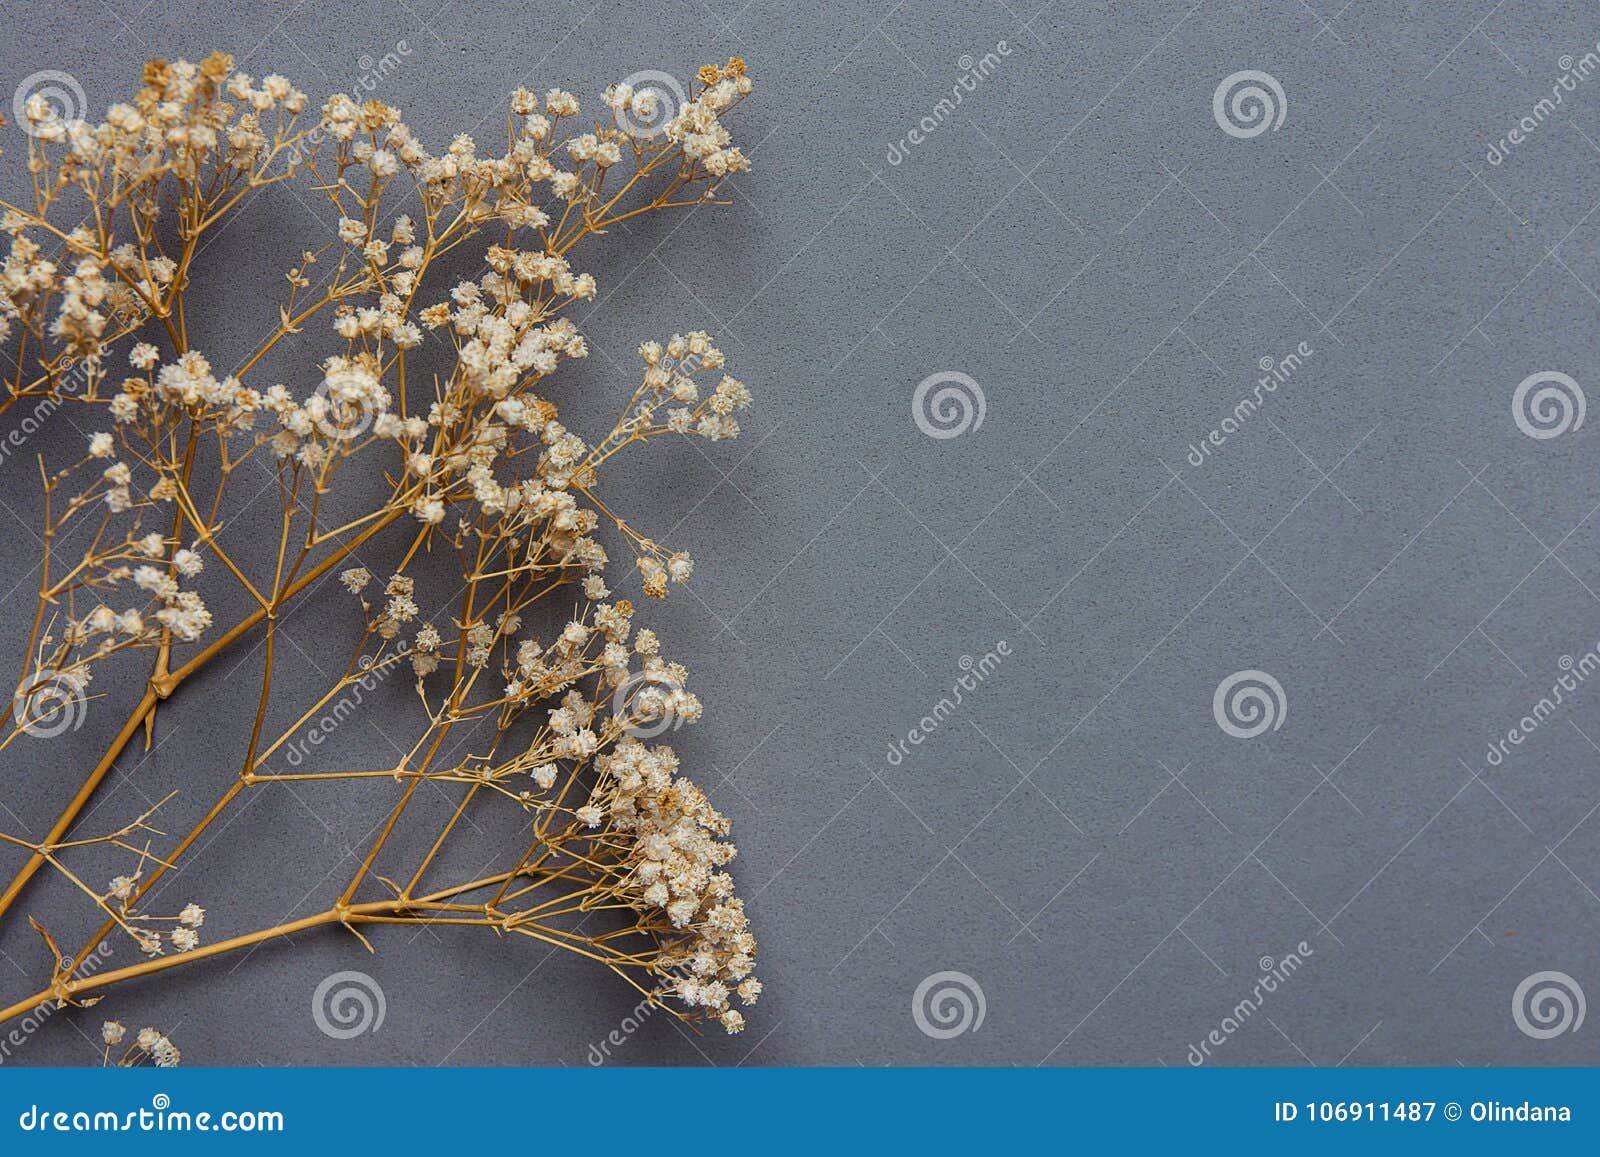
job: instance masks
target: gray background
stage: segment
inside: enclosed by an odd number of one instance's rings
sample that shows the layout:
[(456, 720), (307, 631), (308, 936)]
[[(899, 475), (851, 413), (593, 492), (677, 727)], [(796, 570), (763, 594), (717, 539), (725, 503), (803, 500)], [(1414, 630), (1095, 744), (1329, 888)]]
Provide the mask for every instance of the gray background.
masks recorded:
[[(1497, 769), (1484, 754), (1600, 636), (1595, 422), (1546, 441), (1518, 432), (1510, 398), (1528, 374), (1561, 370), (1594, 393), (1600, 272), (1600, 74), (1588, 79), (1498, 167), (1484, 155), (1600, 37), (1597, 3), (1036, 3), (467, 3), (8, 3), (0, 90), (43, 67), (78, 76), (96, 109), (131, 93), (141, 58), (229, 49), (250, 72), (285, 71), (320, 101), (404, 38), (411, 54), (378, 88), (435, 147), (472, 126), (492, 144), (511, 87), (567, 84), (587, 100), (628, 73), (744, 54), (758, 85), (737, 126), (756, 168), (729, 184), (735, 205), (620, 231), (585, 257), (602, 291), (581, 322), (595, 352), (557, 399), (598, 426), (636, 381), (636, 342), (694, 326), (716, 331), (759, 401), (736, 444), (668, 449), (630, 467), (632, 512), (700, 560), (693, 585), (649, 613), (711, 709), (675, 741), (736, 827), (739, 882), (761, 940), (765, 995), (743, 1037), (691, 1036), (659, 1016), (613, 1051), (616, 1063), (1175, 1064), (1252, 991), (1261, 961), (1309, 944), (1305, 967), (1215, 1053), (1231, 1064), (1577, 1064), (1600, 1060), (1598, 1027), (1535, 1041), (1512, 1018), (1512, 991), (1531, 973), (1557, 969), (1600, 996), (1600, 717), (1589, 685)], [(332, 931), (178, 971), (46, 1024), (11, 1063), (84, 1063), (100, 1012), (165, 1028), (196, 1063), (580, 1064), (634, 1003), (606, 973), (527, 944), (402, 930), (379, 936), (377, 957)], [(383, 789), (356, 811), (334, 792), (296, 789), (257, 797), (160, 895), (207, 904), (209, 940), (322, 908), (347, 875)], [(155, 752), (123, 761), (89, 823), (100, 827), (181, 786), (169, 830), (198, 812), (233, 772), (257, 678), (241, 647), (160, 713)], [(4, 821), (39, 834), (135, 694), (146, 664), (134, 658), (75, 735), (8, 752)], [(291, 256), (327, 205), (283, 194), (251, 200), (214, 250), (216, 350), (268, 286), (246, 273)], [(15, 652), (30, 602), (34, 474), (5, 464), (4, 646)], [(311, 991), (343, 967), (369, 971), (388, 999), (382, 1030), (340, 1042), (313, 1025)], [(1280, 728), (1248, 741), (1223, 733), (1210, 708), (1219, 681), (1249, 667), (1271, 672), (1288, 700)], [(925, 437), (912, 418), (912, 391), (941, 370), (970, 374), (986, 397), (983, 425), (950, 440)], [(1236, 140), (1212, 119), (1213, 90), (1241, 68), (1270, 72), (1287, 97), (1281, 128)], [(981, 1029), (932, 1040), (911, 1016), (917, 983), (945, 969), (968, 974), (986, 997)], [(1184, 456), (1250, 389), (1257, 363), (1312, 346), (1303, 369), (1201, 468)], [(289, 672), (342, 662), (349, 612), (334, 594), (290, 620)], [(1000, 639), (1013, 655), (898, 767), (885, 753)], [(1000, 40), (1011, 54), (902, 164), (885, 154)], [(42, 953), (15, 923), (0, 939), (3, 992), (34, 992)], [(379, 753), (407, 695), (398, 686), (353, 725)], [(321, 335), (310, 331), (275, 371), (308, 393)], [(61, 457), (81, 435), (57, 421), (27, 449)], [(53, 884), (33, 888), (21, 910), (65, 913), (73, 903)], [(0, 173), (14, 192), (21, 147), (13, 132)]]

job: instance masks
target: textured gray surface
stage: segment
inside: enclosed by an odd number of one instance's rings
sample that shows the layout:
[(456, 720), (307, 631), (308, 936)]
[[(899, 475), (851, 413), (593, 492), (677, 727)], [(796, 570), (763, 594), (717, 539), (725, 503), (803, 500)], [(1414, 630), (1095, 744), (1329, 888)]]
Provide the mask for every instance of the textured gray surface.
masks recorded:
[[(1560, 370), (1594, 395), (1600, 273), (1600, 73), (1585, 79), (1497, 166), (1485, 155), (1600, 37), (1594, 3), (1238, 3), (1010, 4), (466, 3), (4, 3), (0, 90), (40, 67), (73, 73), (97, 108), (127, 93), (141, 57), (231, 49), (251, 72), (287, 72), (320, 99), (405, 38), (411, 55), (377, 90), (437, 146), (452, 132), (496, 123), (512, 86), (566, 84), (587, 98), (627, 73), (745, 54), (759, 83), (739, 127), (756, 163), (718, 215), (617, 233), (590, 262), (602, 295), (581, 323), (597, 353), (567, 385), (607, 404), (622, 398), (638, 340), (696, 326), (716, 331), (759, 399), (743, 440), (705, 458), (684, 446), (634, 467), (643, 522), (674, 533), (701, 563), (692, 591), (650, 611), (711, 708), (680, 745), (736, 825), (739, 879), (761, 938), (767, 993), (743, 1037), (691, 1039), (658, 1017), (613, 1051), (618, 1063), (1178, 1063), (1254, 989), (1262, 962), (1308, 945), (1303, 967), (1213, 1053), (1221, 1063), (1577, 1064), (1597, 1061), (1595, 1026), (1541, 1040), (1519, 1031), (1511, 1000), (1524, 977), (1555, 969), (1600, 996), (1600, 687), (1585, 685), (1498, 768), (1485, 754), (1600, 637), (1595, 424), (1535, 439), (1513, 422), (1513, 392), (1529, 374)], [(633, 1005), (626, 990), (582, 962), (495, 939), (399, 932), (369, 958), (347, 935), (319, 934), (122, 989), (104, 1009), (166, 1028), (195, 1062), (581, 1064)], [(162, 892), (208, 904), (214, 937), (324, 906), (313, 863), (344, 873), (365, 832), (331, 792), (264, 794)], [(182, 786), (178, 817), (228, 771), (257, 683), (241, 649), (160, 714), (156, 751), (124, 763), (96, 807), (102, 821)], [(97, 708), (75, 738), (36, 743), (7, 763), (6, 818), (38, 833), (115, 723)], [(215, 249), (217, 349), (251, 290), (230, 265), (278, 255), (310, 210), (283, 196), (253, 201)], [(388, 998), (380, 1032), (332, 1041), (312, 1023), (312, 989), (345, 967), (369, 971)], [(964, 972), (985, 994), (983, 1026), (944, 1040), (920, 1032), (910, 1010), (919, 981), (943, 970)], [(1285, 93), (1282, 125), (1250, 138), (1224, 133), (1211, 108), (1222, 78), (1245, 68), (1269, 72)], [(928, 438), (912, 419), (916, 385), (941, 370), (970, 375), (986, 401), (982, 424), (954, 438)], [(1247, 668), (1271, 673), (1288, 701), (1277, 730), (1235, 739), (1212, 716), (1218, 683)], [(4, 467), (7, 609), (25, 605), (37, 498), (15, 460)], [(1305, 342), (1304, 365), (1201, 466), (1186, 458), (1261, 373)], [(1013, 652), (898, 764), (885, 755), (999, 639)], [(83, 1062), (96, 1014), (58, 1017), (11, 1054), (11, 1063)], [(36, 941), (13, 926), (0, 939), (0, 991), (32, 991), (42, 968)], [(302, 611), (291, 623), (290, 672), (348, 628), (343, 608)], [(948, 117), (934, 111), (964, 68), (1004, 41), (1009, 52)], [(55, 423), (28, 449), (66, 455), (80, 435)], [(926, 116), (934, 128), (896, 165), (885, 154)], [(379, 748), (391, 705), (379, 701), (358, 722)], [(279, 372), (304, 372), (319, 354), (309, 335)], [(28, 911), (70, 903), (52, 884), (29, 892)], [(14, 190), (17, 149), (0, 161)]]

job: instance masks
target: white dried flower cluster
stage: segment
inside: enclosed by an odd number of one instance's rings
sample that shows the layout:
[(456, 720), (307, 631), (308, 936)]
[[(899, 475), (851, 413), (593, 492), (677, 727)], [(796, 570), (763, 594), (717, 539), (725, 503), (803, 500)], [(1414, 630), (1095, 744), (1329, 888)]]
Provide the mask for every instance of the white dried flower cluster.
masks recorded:
[(724, 67), (704, 66), (699, 75), (704, 88), (690, 100), (667, 125), (666, 134), (670, 140), (681, 144), (687, 157), (702, 164), (716, 177), (748, 169), (749, 162), (740, 149), (731, 145), (731, 134), (719, 118), (753, 90), (742, 59), (735, 57)]
[[(208, 427), (225, 437), (251, 436), (257, 428), (257, 416), (265, 416), (277, 429), (256, 439), (268, 438), (276, 456), (316, 468), (345, 451), (341, 445), (387, 417), (392, 398), (380, 382), (377, 361), (371, 354), (330, 357), (324, 364), (321, 386), (302, 402), (296, 400), (281, 383), (261, 392), (245, 386), (232, 376), (217, 380), (205, 355), (192, 350), (155, 372), (126, 378), (111, 399), (109, 409), (124, 439), (154, 440), (181, 421)], [(134, 349), (135, 365), (150, 371), (156, 366), (154, 346), (140, 345)], [(181, 480), (165, 476), (152, 498), (175, 497)], [(420, 437), (426, 427), (414, 419), (409, 434)], [(121, 509), (131, 505), (125, 492), (121, 496)], [(396, 437), (407, 430), (383, 427)]]
[[(147, 1027), (139, 1031), (135, 1039), (135, 1047), (148, 1058), (157, 1067), (177, 1067), (181, 1061), (181, 1053), (169, 1038), (155, 1029)], [(137, 1063), (136, 1059), (128, 1063)]]
[[(274, 139), (263, 127), (266, 114), (276, 117), (275, 132), (305, 107), (306, 97), (281, 77), (268, 77), (257, 90), (246, 75), (233, 72), (231, 58), (219, 52), (198, 63), (151, 61), (144, 67), (144, 83), (132, 103), (113, 104), (100, 124), (60, 117), (41, 93), (32, 94), (22, 109), (31, 141), (38, 147), (33, 170), (42, 187), (53, 191), (74, 186), (127, 189), (126, 204), (142, 233), (152, 233), (163, 210), (157, 187), (167, 174), (195, 183), (203, 173), (225, 187), (247, 179), (274, 154)], [(127, 325), (108, 335), (108, 317), (142, 317), (158, 310), (169, 297), (178, 265), (168, 257), (154, 257), (131, 244), (105, 246), (82, 224), (66, 235), (70, 276), (62, 277), (58, 262), (43, 259), (39, 245), (22, 234), (28, 220), (21, 212), (7, 212), (0, 224), (14, 238), (0, 277), (0, 341), (15, 320), (42, 339), (48, 331), (78, 358), (97, 358), (103, 339), (128, 332)], [(58, 297), (53, 317), (48, 304)]]
[[(177, 1067), (181, 1061), (181, 1052), (166, 1035), (153, 1028), (147, 1027), (137, 1033), (132, 1044), (125, 1053), (116, 1063), (118, 1067), (131, 1067), (147, 1060), (156, 1067)], [(120, 1021), (108, 1020), (101, 1025), (101, 1035), (105, 1048), (106, 1063), (110, 1063), (112, 1049), (124, 1043), (128, 1031)]]
[[(176, 917), (156, 917), (135, 910), (133, 906), (138, 897), (142, 870), (136, 870), (130, 875), (119, 875), (111, 880), (102, 901), (120, 927), (131, 936), (142, 953), (152, 957), (161, 955), (168, 944), (178, 952), (192, 951), (200, 945), (198, 930), (204, 923), (205, 910), (196, 903), (188, 903)], [(153, 925), (172, 922), (177, 926), (165, 931)]]
[[(434, 674), (445, 650), (464, 655), (467, 666), (482, 668), (496, 648), (503, 652), (505, 685), (495, 698), (502, 733), (517, 714), (530, 713), (546, 722), (526, 749), (503, 764), (476, 767), (474, 779), (499, 786), (524, 773), (534, 786), (512, 793), (527, 808), (568, 811), (574, 824), (562, 838), (546, 837), (550, 848), (590, 845), (581, 858), (602, 874), (599, 886), (640, 913), (640, 931), (656, 939), (659, 948), (649, 959), (657, 1000), (671, 999), (715, 1017), (730, 1033), (743, 1027), (743, 1015), (728, 1003), (733, 996), (752, 1004), (761, 988), (752, 975), (756, 945), (725, 868), (736, 852), (724, 839), (729, 825), (689, 779), (679, 774), (678, 757), (666, 744), (649, 747), (630, 737), (631, 728), (670, 717), (679, 722), (697, 722), (704, 710), (699, 698), (686, 690), (687, 670), (661, 656), (658, 636), (647, 628), (634, 633), (630, 602), (593, 602), (546, 641), (519, 633), (519, 614), (457, 626), (450, 642), (431, 621), (415, 632), (409, 653), (419, 678)], [(378, 630), (417, 619), (413, 583), (397, 574), (384, 587), (389, 601), (377, 616)], [(372, 578), (363, 568), (353, 568), (340, 577), (352, 592), (364, 592)], [(567, 803), (569, 793), (585, 778), (593, 781), (579, 804)]]
[[(161, 648), (144, 718), (192, 669), (168, 661), (172, 645), (199, 641), (214, 625), (195, 581), (238, 583), (258, 608), (195, 664), (331, 574), (360, 604), (362, 670), (409, 669), (425, 710), (412, 764), (394, 769), (396, 781), (463, 785), (535, 816), (536, 848), (503, 865), (504, 887), (476, 908), (504, 930), (580, 948), (688, 1017), (744, 1027), (732, 1001), (755, 1002), (754, 941), (729, 875), (728, 823), (680, 770), (671, 747), (643, 745), (635, 733), (695, 722), (705, 709), (652, 631), (633, 627), (634, 604), (613, 591), (604, 536), (614, 530), (633, 558), (643, 593), (657, 599), (695, 574), (695, 560), (637, 531), (594, 491), (607, 460), (627, 446), (665, 435), (731, 440), (752, 398), (708, 333), (696, 331), (641, 345), (642, 383), (598, 442), (559, 421), (545, 381), (590, 349), (570, 314), (600, 288), (574, 261), (575, 244), (643, 211), (687, 208), (713, 199), (721, 178), (750, 168), (726, 120), (753, 87), (742, 59), (700, 69), (677, 108), (661, 109), (659, 93), (614, 84), (604, 95), (609, 121), (583, 125), (577, 96), (561, 88), (513, 93), (505, 150), (497, 155), (464, 134), (432, 153), (388, 104), (335, 95), (306, 126), (307, 98), (281, 75), (255, 80), (218, 53), (198, 63), (151, 61), (133, 102), (112, 106), (103, 122), (55, 121), (42, 101), (28, 103), (32, 208), (0, 202), (10, 249), (0, 260), (0, 343), (19, 330), (37, 367), (31, 380), (20, 367), (11, 398), (74, 396), (96, 412), (83, 460), (45, 479), (60, 524), (85, 511), (107, 522), (80, 564), (42, 584), (41, 606), (66, 605), (62, 637), (35, 630), (32, 684), (61, 671), (87, 685), (90, 663), (129, 648)], [(230, 375), (190, 343), (196, 308), (183, 300), (202, 239), (252, 190), (299, 177), (333, 205), (334, 237), (311, 243), (289, 275), (277, 326)], [(136, 906), (169, 863), (127, 842), (143, 820), (106, 841), (140, 856), (102, 895), (79, 885), (150, 957), (149, 971), (199, 947), (204, 908), (153, 917)], [(232, 470), (254, 454), (275, 473), (283, 520), (275, 573), (252, 574), (223, 531)], [(332, 342), (293, 384), (260, 382), (259, 360), (288, 335), (309, 332)], [(322, 500), (360, 466), (383, 483), (377, 500), (332, 527)], [(552, 921), (597, 906), (633, 914), (632, 928), (588, 937)], [(460, 558), (464, 600), (448, 604), (415, 573), (437, 556)], [(481, 276), (443, 280), (442, 259), (478, 233), (488, 237)], [(452, 767), (434, 764), (447, 732), (477, 722), (494, 732)], [(395, 525), (413, 542), (401, 561), (362, 566), (369, 537)], [(276, 780), (261, 765), (290, 738), (252, 740), (236, 793)], [(144, 1030), (129, 1055), (175, 1064), (178, 1052), (159, 1032)], [(641, 139), (623, 123), (660, 114), (659, 132)], [(273, 688), (270, 646), (257, 733)], [(126, 1032), (107, 1021), (108, 1050)], [(175, 216), (182, 244), (165, 248)], [(392, 919), (419, 911), (396, 903)]]
[[(199, 578), (205, 567), (203, 555), (195, 548), (175, 547), (167, 537), (156, 532), (136, 536), (137, 524), (120, 543), (106, 544), (86, 557), (78, 572), (76, 588), (105, 599), (115, 590), (133, 602), (119, 610), (98, 600), (88, 612), (68, 619), (59, 648), (39, 672), (67, 673), (85, 684), (92, 678), (91, 662), (129, 648), (158, 645), (166, 633), (183, 642), (195, 642), (212, 624), (212, 615), (199, 591), (181, 588), (180, 581)], [(99, 490), (113, 510), (124, 509), (130, 502), (127, 491), (133, 474), (125, 462), (113, 461), (96, 484), (76, 499), (84, 504)], [(110, 434), (92, 435), (88, 458), (107, 458), (113, 452)]]
[(734, 858), (737, 848), (724, 840), (730, 825), (690, 780), (676, 775), (679, 760), (671, 748), (626, 740), (596, 763), (601, 778), (587, 806), (590, 817), (632, 837), (624, 892), (630, 902), (662, 911), (682, 937), (669, 942), (654, 964), (669, 992), (689, 1006), (708, 1009), (730, 1033), (743, 1028), (743, 1015), (728, 1005), (735, 992), (747, 1006), (755, 1002), (761, 987), (753, 976), (756, 943), (730, 876), (720, 870)]
[(725, 355), (713, 345), (710, 335), (700, 330), (686, 335), (673, 335), (664, 347), (656, 342), (643, 343), (638, 353), (647, 366), (637, 415), (647, 425), (661, 414), (664, 428), (679, 434), (693, 433), (714, 442), (738, 437), (739, 427), (732, 414), (749, 406), (752, 397), (743, 383), (724, 373), (709, 393), (702, 397), (702, 388), (694, 376), (703, 371), (719, 371), (725, 364)]

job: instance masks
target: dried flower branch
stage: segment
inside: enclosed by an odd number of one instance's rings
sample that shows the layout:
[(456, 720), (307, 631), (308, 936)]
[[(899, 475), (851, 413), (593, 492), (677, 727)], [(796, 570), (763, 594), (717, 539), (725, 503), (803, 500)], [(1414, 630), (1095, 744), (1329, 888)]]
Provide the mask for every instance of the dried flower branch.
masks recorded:
[[(98, 668), (131, 650), (152, 653), (145, 693), (41, 843), (0, 836), (30, 856), (0, 897), (3, 915), (42, 866), (60, 873), (106, 917), (100, 931), (70, 958), (56, 950), (51, 985), (0, 1010), (1, 1021), (49, 1001), (87, 1005), (82, 994), (307, 928), (337, 923), (365, 942), (364, 925), (464, 925), (529, 937), (593, 959), (684, 1020), (743, 1027), (732, 999), (756, 1000), (755, 944), (729, 874), (728, 825), (653, 736), (702, 712), (684, 671), (608, 585), (604, 523), (627, 548), (652, 598), (689, 579), (694, 563), (631, 525), (597, 494), (602, 466), (625, 448), (667, 435), (731, 439), (751, 398), (707, 333), (641, 345), (641, 382), (607, 433), (592, 444), (559, 420), (543, 382), (589, 349), (567, 313), (597, 289), (570, 261), (577, 244), (637, 215), (714, 202), (719, 180), (749, 166), (723, 121), (752, 89), (742, 60), (702, 68), (672, 109), (656, 91), (607, 88), (603, 121), (585, 125), (572, 93), (512, 94), (504, 154), (483, 157), (467, 135), (432, 155), (387, 104), (335, 96), (308, 125), (307, 98), (282, 76), (253, 80), (218, 53), (199, 63), (150, 61), (132, 103), (113, 105), (102, 124), (58, 120), (41, 101), (27, 106), (30, 198), (0, 205), (11, 246), (0, 270), (0, 342), (16, 337), (16, 366), (0, 408), (37, 396), (85, 408), (95, 429), (80, 459), (41, 475), (44, 513), (41, 575), (18, 693), (0, 715), (0, 749), (65, 729)], [(199, 905), (162, 917), (140, 907), (150, 890), (240, 798), (284, 782), (379, 778), (395, 782), (395, 799), (356, 873), (319, 914), (202, 945)], [(159, 706), (226, 648), (250, 635), (262, 641), (259, 705), (210, 810), (170, 845), (144, 816), (98, 840), (67, 839), (87, 801), (141, 728), (149, 744)], [(293, 179), (327, 199), (339, 216), (337, 237), (303, 251), (270, 331), (230, 375), (191, 344), (197, 306), (186, 297), (204, 241), (252, 192)], [(398, 670), (415, 685), (416, 721), (396, 766), (278, 772), (267, 762), (349, 687)], [(273, 679), (283, 616), (334, 570), (360, 621), (344, 671), (322, 691)], [(275, 479), (279, 529), (265, 568), (219, 540), (252, 458)], [(423, 782), (448, 786), (459, 805), (403, 881), (375, 871)], [(278, 342), (318, 321), (334, 332), (313, 390), (247, 382)], [(461, 818), (483, 808), (509, 809), (525, 823), (514, 845), (473, 850), (492, 865), (474, 879), (449, 879), (440, 852), (467, 837)], [(79, 979), (73, 970), (108, 934), (130, 935), (150, 960)], [(78, 878), (65, 861), (90, 843), (134, 857), (103, 891)], [(240, 589), (251, 611), (218, 630), (202, 584)], [(123, 1059), (177, 1062), (170, 1041), (147, 1029)], [(452, 280), (445, 258), (482, 238), (483, 274)], [(369, 494), (381, 490), (355, 517), (332, 517), (329, 493)], [(392, 551), (381, 583), (359, 560), (361, 550)], [(265, 721), (288, 698), (297, 722), (274, 737)], [(424, 557), (453, 558), (449, 582), (421, 572)], [(125, 1030), (106, 1023), (107, 1059)], [(69, 534), (88, 540), (81, 555), (62, 546)], [(531, 627), (566, 607), (543, 636)]]

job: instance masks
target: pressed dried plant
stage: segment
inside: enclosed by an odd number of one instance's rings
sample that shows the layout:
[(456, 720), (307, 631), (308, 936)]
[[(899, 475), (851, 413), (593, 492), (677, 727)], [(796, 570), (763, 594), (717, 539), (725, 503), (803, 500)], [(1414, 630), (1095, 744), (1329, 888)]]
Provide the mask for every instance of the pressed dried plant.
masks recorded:
[[(112, 105), (101, 124), (65, 119), (40, 98), (26, 106), (28, 195), (0, 202), (11, 249), (0, 270), (0, 346), (16, 358), (1, 405), (68, 406), (91, 437), (76, 462), (6, 463), (10, 486), (33, 478), (44, 490), (40, 581), (16, 695), (0, 712), (0, 758), (23, 764), (25, 744), (67, 731), (103, 666), (148, 663), (143, 691), (109, 746), (64, 793), (60, 815), (43, 840), (0, 834), (24, 859), (0, 897), (0, 920), (18, 919), (33, 876), (56, 872), (104, 923), (81, 947), (59, 948), (48, 913), (26, 913), (49, 951), (49, 982), (0, 1006), (0, 1022), (49, 1003), (87, 1006), (116, 985), (317, 926), (338, 926), (370, 949), (376, 925), (460, 926), (537, 940), (593, 960), (689, 1024), (712, 1018), (732, 1033), (761, 989), (752, 974), (756, 946), (729, 874), (728, 826), (656, 736), (701, 714), (682, 669), (609, 586), (607, 546), (624, 545), (652, 598), (689, 579), (694, 563), (633, 527), (595, 490), (604, 465), (624, 449), (661, 436), (731, 439), (750, 396), (704, 332), (641, 345), (640, 385), (597, 441), (560, 422), (545, 381), (589, 350), (567, 313), (597, 287), (571, 264), (575, 247), (628, 219), (716, 202), (718, 181), (749, 166), (722, 120), (752, 91), (742, 60), (704, 67), (685, 87), (606, 88), (603, 119), (584, 121), (572, 93), (511, 94), (504, 153), (483, 157), (467, 135), (431, 154), (387, 104), (336, 96), (309, 116), (306, 97), (280, 75), (253, 80), (219, 52), (198, 63), (150, 61), (132, 103)], [(361, 778), (390, 783), (359, 866), (314, 915), (209, 942), (198, 902), (167, 913), (146, 906), (152, 888), (252, 794)], [(187, 833), (158, 830), (159, 806), (105, 835), (80, 835), (80, 817), (122, 753), (161, 727), (157, 709), (226, 650), (255, 644), (260, 699), (253, 718), (216, 722), (212, 748), (235, 758), (182, 788), (216, 795)], [(332, 203), (339, 235), (306, 242), (271, 328), (229, 374), (191, 342), (213, 319), (188, 293), (205, 244), (249, 195), (286, 181)], [(410, 687), (414, 721), (393, 766), (321, 766), (304, 729), (382, 679)], [(283, 619), (306, 598), (346, 600), (352, 621), (347, 662), (326, 687), (276, 676)], [(382, 874), (377, 865), (427, 783), (451, 793), (456, 805), (406, 872)], [(221, 529), (266, 476), (275, 489), (276, 529), (263, 565), (222, 540)], [(298, 385), (259, 382), (264, 357), (288, 335), (321, 333), (327, 354)], [(148, 959), (85, 977), (79, 967), (109, 936), (128, 938)], [(235, 587), (250, 610), (232, 622), (213, 622), (208, 583)], [(90, 851), (127, 858), (126, 870), (102, 886), (73, 865)], [(122, 1059), (175, 1063), (177, 1049), (149, 1029)], [(214, 914), (247, 882), (209, 876), (191, 882)], [(470, 819), (488, 809), (512, 812), (514, 837), (486, 840)], [(469, 841), (480, 872), (461, 874), (445, 849)], [(109, 1061), (125, 1030), (112, 1020), (103, 1028)], [(465, 256), (480, 272), (464, 279), (449, 269)], [(333, 515), (335, 495), (360, 511)], [(312, 886), (327, 868), (305, 865)]]

